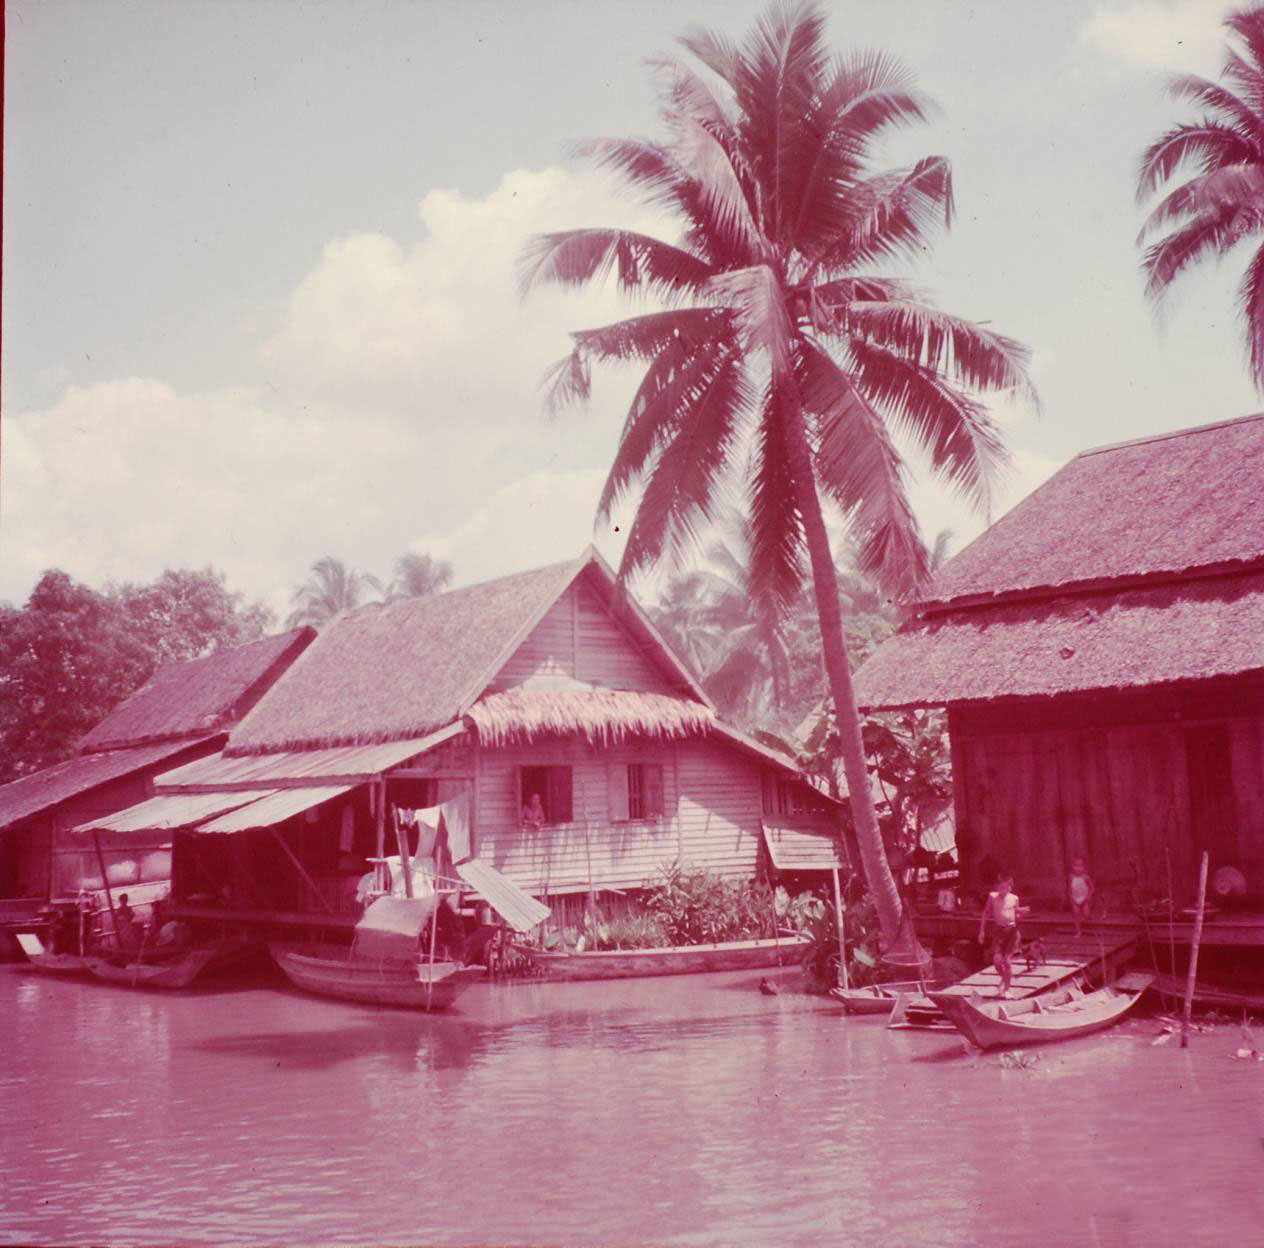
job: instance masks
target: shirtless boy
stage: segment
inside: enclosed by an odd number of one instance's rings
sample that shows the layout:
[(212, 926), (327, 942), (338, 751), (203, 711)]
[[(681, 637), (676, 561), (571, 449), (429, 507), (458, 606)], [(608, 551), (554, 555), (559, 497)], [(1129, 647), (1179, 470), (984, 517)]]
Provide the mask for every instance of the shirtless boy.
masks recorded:
[(997, 879), (994, 891), (990, 893), (981, 916), (978, 940), (983, 943), (985, 936), (990, 938), (994, 965), (1001, 979), (1001, 997), (1006, 997), (1010, 990), (1012, 975), (1012, 957), (1019, 946), (1018, 916), (1019, 912), (1019, 898), (1013, 892), (1013, 877), (1002, 872)]

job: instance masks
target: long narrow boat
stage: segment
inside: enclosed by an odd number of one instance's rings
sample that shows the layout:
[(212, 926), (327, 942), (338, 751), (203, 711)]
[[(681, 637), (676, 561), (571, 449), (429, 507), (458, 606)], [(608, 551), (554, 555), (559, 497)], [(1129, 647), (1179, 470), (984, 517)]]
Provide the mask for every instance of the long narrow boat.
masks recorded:
[(92, 975), (107, 982), (135, 987), (181, 989), (187, 987), (220, 952), (216, 947), (190, 949), (175, 956), (167, 956), (161, 960), (135, 959), (125, 961), (108, 957), (96, 957), (88, 960), (88, 968)]
[(627, 950), (606, 950), (575, 952), (555, 952), (517, 943), (512, 948), (528, 958), (544, 977), (559, 980), (610, 979), (767, 968), (798, 965), (811, 940), (797, 933), (785, 937), (701, 945)]
[(840, 1002), (845, 1014), (866, 1016), (889, 1015), (899, 999), (925, 994), (928, 990), (925, 981), (907, 981), (880, 983), (857, 988), (847, 988), (837, 987), (830, 990), (830, 996)]
[(54, 953), (47, 949), (35, 933), (17, 933), (16, 938), (31, 968), (42, 973), (60, 975), (78, 975), (87, 974), (89, 958), (78, 954), (64, 954)]
[(1133, 1008), (1153, 981), (1153, 975), (1129, 973), (1110, 985), (1086, 994), (1074, 987), (1032, 998), (1009, 1000), (986, 1000), (943, 992), (932, 992), (930, 996), (959, 1031), (980, 1049), (1021, 1046), (1063, 1040), (1091, 1033), (1111, 1026)]
[(273, 944), (268, 947), (278, 966), (295, 986), (308, 992), (348, 1000), (426, 1010), (446, 1009), (459, 994), (483, 977), (485, 970), (481, 967), (468, 967), (456, 962), (426, 962), (415, 958), (411, 960), (376, 959), (359, 956), (348, 946)]

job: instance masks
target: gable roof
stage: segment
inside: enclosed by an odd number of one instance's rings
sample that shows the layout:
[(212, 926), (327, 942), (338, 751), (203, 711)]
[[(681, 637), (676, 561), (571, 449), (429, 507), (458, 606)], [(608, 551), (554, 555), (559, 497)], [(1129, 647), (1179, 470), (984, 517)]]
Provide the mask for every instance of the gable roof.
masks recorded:
[(210, 738), (188, 738), (122, 749), (103, 751), (77, 756), (0, 786), (0, 829), (58, 805), (81, 793), (177, 756), (201, 745)]
[(223, 732), (253, 706), (287, 666), (316, 637), (315, 629), (304, 627), (217, 652), (200, 659), (164, 665), (141, 687), (84, 737), (80, 744), (81, 751), (98, 751), (148, 742)]
[(619, 621), (644, 639), (655, 658), (685, 695), (710, 708), (710, 701), (629, 596), (616, 601), (614, 574), (592, 548), (577, 559), (424, 598), (362, 608), (334, 620), (261, 702), (232, 732), (227, 751), (229, 755), (371, 743), (420, 736), (451, 723), (466, 713), (552, 605), (586, 572), (605, 591)]
[(934, 580), (921, 606), (927, 609), (996, 598), (1054, 592), (1076, 585), (1122, 582), (1246, 567), (1264, 560), (1264, 508), (1260, 502), (1264, 468), (1264, 413), (1082, 452), (946, 564)]

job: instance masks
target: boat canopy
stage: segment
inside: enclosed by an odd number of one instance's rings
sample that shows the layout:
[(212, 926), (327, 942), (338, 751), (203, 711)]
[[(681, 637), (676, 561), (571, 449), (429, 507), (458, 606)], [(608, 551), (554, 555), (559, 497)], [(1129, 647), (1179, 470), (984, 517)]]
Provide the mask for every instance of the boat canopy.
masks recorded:
[(429, 920), (439, 899), (433, 892), (423, 896), (409, 897), (383, 896), (372, 901), (355, 927), (355, 950), (357, 955), (369, 958), (394, 958), (416, 956), (418, 949), (418, 940), (423, 927)]

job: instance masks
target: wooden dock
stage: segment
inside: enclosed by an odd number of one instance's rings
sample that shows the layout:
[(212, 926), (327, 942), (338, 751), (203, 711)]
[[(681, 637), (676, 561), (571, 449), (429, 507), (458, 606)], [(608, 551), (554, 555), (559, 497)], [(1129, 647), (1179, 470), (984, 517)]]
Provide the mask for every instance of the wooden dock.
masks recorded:
[[(1136, 938), (1106, 940), (1091, 935), (1077, 936), (1067, 931), (1055, 931), (1038, 939), (1043, 951), (1033, 949), (1031, 943), (1014, 956), (1010, 992), (1014, 999), (1037, 996), (1074, 980), (1099, 987), (1113, 979), (1136, 954)], [(955, 1029), (930, 997), (919, 995), (900, 999), (892, 1011), (888, 1027), (948, 1030)], [(1001, 988), (1000, 974), (990, 965), (940, 991), (945, 995), (975, 996), (994, 999), (999, 996)]]

